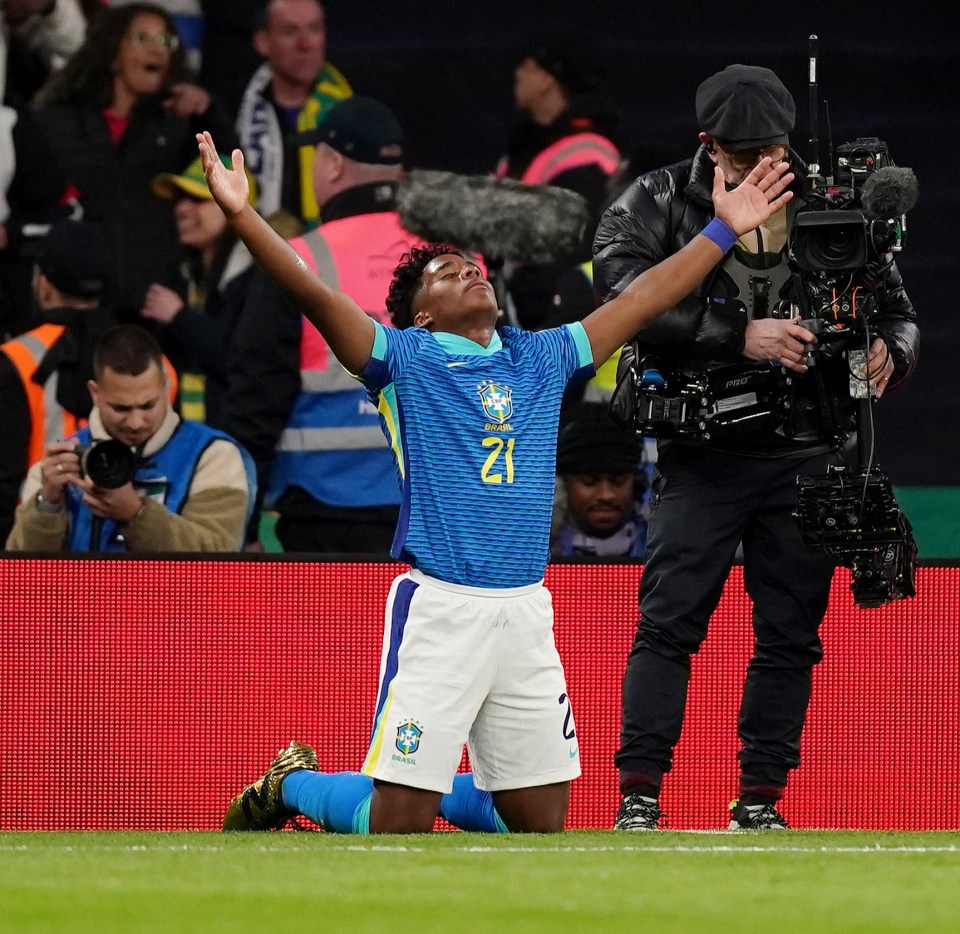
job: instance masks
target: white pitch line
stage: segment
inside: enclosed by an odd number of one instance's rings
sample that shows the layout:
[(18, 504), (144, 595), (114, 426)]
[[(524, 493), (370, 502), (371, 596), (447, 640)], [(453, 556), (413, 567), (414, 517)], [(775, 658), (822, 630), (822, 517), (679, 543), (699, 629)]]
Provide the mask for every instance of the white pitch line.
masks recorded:
[[(915, 854), (960, 853), (960, 845), (928, 846), (885, 846), (880, 844), (855, 847), (828, 846), (810, 847), (791, 846), (785, 847), (750, 845), (736, 846), (728, 845), (706, 846), (560, 846), (556, 847), (486, 846), (467, 846), (436, 849), (418, 846), (377, 844), (373, 845), (351, 844), (318, 847), (289, 846), (259, 846), (255, 850), (266, 853), (317, 853), (328, 852), (403, 853), (442, 852), (487, 854), (506, 853), (646, 853), (688, 853), (705, 854), (758, 853), (843, 854), (908, 853)], [(77, 846), (69, 844), (55, 847), (25, 844), (0, 844), (0, 852), (18, 853), (55, 850), (65, 852), (224, 852), (228, 849), (222, 846), (178, 845), (157, 846), (135, 845), (117, 846), (107, 845)]]

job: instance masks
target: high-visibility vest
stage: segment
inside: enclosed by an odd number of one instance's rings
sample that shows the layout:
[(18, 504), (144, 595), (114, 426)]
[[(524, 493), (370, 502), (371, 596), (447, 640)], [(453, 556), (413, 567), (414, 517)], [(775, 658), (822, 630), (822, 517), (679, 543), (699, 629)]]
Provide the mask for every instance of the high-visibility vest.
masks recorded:
[[(66, 326), (57, 324), (45, 324), (3, 343), (0, 348), (12, 362), (20, 377), (27, 400), (31, 423), (27, 455), (27, 467), (42, 459), (45, 451), (51, 443), (70, 437), (87, 424), (87, 419), (77, 417), (63, 407), (57, 399), (58, 373), (54, 371), (42, 386), (34, 381), (33, 377), (47, 353), (64, 332)], [(170, 362), (164, 356), (164, 367), (169, 381), (171, 404), (175, 398), (178, 385), (177, 374)]]
[[(564, 172), (590, 165), (596, 165), (605, 175), (611, 175), (619, 164), (621, 156), (619, 151), (609, 139), (597, 133), (582, 132), (572, 134), (561, 138), (537, 154), (527, 167), (519, 180), (525, 184), (538, 185), (549, 185), (556, 177)], [(506, 177), (507, 162), (504, 158), (499, 165), (496, 173), (498, 177)]]
[[(298, 486), (319, 502), (337, 508), (365, 508), (399, 504), (400, 496), (396, 465), (381, 428), (379, 416), (361, 384), (342, 367), (319, 332), (305, 317), (301, 319), (300, 388), (279, 441), (266, 485), (265, 504), (272, 509), (287, 489)], [(384, 304), (393, 272), (403, 254), (422, 241), (401, 226), (396, 212), (377, 212), (336, 219), (289, 243), (325, 284), (346, 293), (377, 322), (391, 324)]]

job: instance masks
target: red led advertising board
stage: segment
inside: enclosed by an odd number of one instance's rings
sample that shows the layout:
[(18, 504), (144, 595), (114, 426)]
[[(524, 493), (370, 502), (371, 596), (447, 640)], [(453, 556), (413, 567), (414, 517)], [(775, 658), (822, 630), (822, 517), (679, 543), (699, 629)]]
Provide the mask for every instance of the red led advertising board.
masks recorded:
[[(279, 560), (193, 560), (0, 559), (0, 830), (130, 829), (161, 830), (216, 829), (230, 797), (262, 772), (279, 747), (296, 738), (316, 746), (322, 770), (358, 769), (364, 755), (376, 693), (384, 598), (399, 566), (385, 563), (320, 563)], [(960, 829), (960, 803), (952, 790), (960, 763), (960, 688), (958, 682), (960, 568), (923, 567), (918, 574), (918, 597), (867, 611), (854, 606), (847, 571), (838, 571), (824, 629), (825, 659), (817, 668), (800, 769), (794, 773), (781, 810), (797, 828)], [(570, 828), (610, 828), (619, 798), (613, 761), (619, 726), (620, 682), (636, 619), (637, 565), (551, 565), (547, 577), (557, 612), (556, 634), (574, 706), (584, 774), (573, 786)], [(721, 829), (727, 824), (727, 803), (736, 793), (736, 711), (751, 644), (750, 609), (739, 568), (735, 568), (693, 668), (685, 728), (661, 801), (671, 829)]]

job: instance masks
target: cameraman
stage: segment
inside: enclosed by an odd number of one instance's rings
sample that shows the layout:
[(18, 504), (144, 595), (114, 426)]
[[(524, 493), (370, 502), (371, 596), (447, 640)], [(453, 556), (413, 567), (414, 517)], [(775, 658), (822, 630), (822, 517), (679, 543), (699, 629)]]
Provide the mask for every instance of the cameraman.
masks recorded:
[[(804, 547), (793, 515), (797, 475), (820, 474), (843, 457), (833, 438), (854, 428), (846, 362), (840, 354), (807, 370), (805, 354), (817, 338), (787, 308), (799, 300), (785, 254), (787, 233), (801, 199), (797, 199), (757, 231), (741, 237), (717, 268), (678, 306), (650, 324), (633, 348), (637, 361), (654, 353), (668, 384), (672, 374), (709, 374), (721, 367), (782, 368), (784, 393), (790, 393), (787, 415), (735, 434), (712, 432), (709, 442), (661, 441), (645, 569), (640, 586), (640, 619), (623, 680), (621, 746), (615, 757), (623, 799), (615, 824), (621, 830), (657, 829), (660, 821), (659, 793), (681, 731), (692, 657), (699, 649), (742, 540), (745, 587), (753, 602), (754, 654), (747, 671), (738, 721), (740, 780), (730, 824), (731, 829), (781, 829), (788, 826), (776, 806), (786, 787), (788, 772), (799, 765), (800, 738), (810, 696), (812, 669), (823, 655), (817, 630), (827, 608), (834, 563), (822, 549)], [(795, 120), (795, 103), (777, 76), (767, 68), (733, 64), (702, 82), (695, 97), (701, 144), (693, 159), (642, 175), (603, 215), (595, 241), (594, 271), (598, 292), (609, 301), (639, 274), (686, 245), (711, 217), (710, 186), (714, 165), (723, 168), (729, 186), (736, 185), (761, 157), (790, 160), (798, 195), (807, 169), (788, 145)], [(882, 272), (868, 365), (869, 384), (877, 398), (908, 375), (916, 359), (918, 336), (915, 314), (892, 261)]]
[[(252, 461), (232, 438), (205, 425), (180, 419), (170, 406), (161, 350), (152, 335), (136, 325), (122, 325), (108, 330), (95, 345), (93, 359), (94, 379), (87, 384), (94, 404), (88, 426), (69, 439), (48, 444), (42, 459), (30, 468), (6, 548), (13, 551), (97, 551), (170, 552), (239, 551), (254, 494)], [(97, 486), (82, 470), (78, 447), (110, 438), (120, 441), (136, 455), (132, 478), (116, 488)]]

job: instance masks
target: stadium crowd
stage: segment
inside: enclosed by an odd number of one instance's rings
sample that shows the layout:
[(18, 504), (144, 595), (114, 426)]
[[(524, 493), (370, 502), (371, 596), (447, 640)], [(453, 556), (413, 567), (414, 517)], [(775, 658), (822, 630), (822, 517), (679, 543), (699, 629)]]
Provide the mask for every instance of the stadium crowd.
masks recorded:
[[(717, 196), (772, 183), (756, 174), (769, 158), (799, 195), (805, 167), (790, 147), (795, 104), (773, 71), (739, 64), (706, 79), (698, 92), (699, 147), (692, 161), (679, 152), (652, 164), (626, 151), (613, 92), (581, 44), (546, 35), (517, 53), (513, 121), (491, 180), (575, 192), (586, 218), (572, 248), (542, 261), (477, 255), (470, 245), (413, 232), (398, 203), (410, 166), (405, 131), (390, 107), (356, 89), (328, 55), (325, 12), (320, 0), (2, 0), (0, 62), (0, 389), (13, 430), (0, 460), (0, 522), (8, 550), (257, 551), (276, 546), (294, 552), (410, 556), (403, 542), (423, 530), (396, 481), (410, 455), (385, 369), (402, 371), (420, 337), (396, 336), (411, 324), (441, 333), (448, 353), (464, 335), (414, 307), (414, 297), (443, 286), (437, 257), (467, 281), (489, 274), (508, 346), (538, 346), (588, 333), (640, 274), (671, 260), (712, 224)], [(801, 545), (787, 502), (799, 472), (819, 470), (840, 457), (813, 402), (783, 431), (721, 447), (655, 446), (609, 419), (610, 401), (646, 349), (684, 372), (736, 363), (777, 367), (807, 386), (807, 350), (817, 338), (792, 315), (775, 314), (758, 282), (787, 298), (786, 210), (737, 235), (730, 225), (716, 240), (724, 259), (636, 342), (589, 360), (581, 344), (558, 393), (559, 442), (539, 458), (555, 465), (551, 557), (648, 558), (641, 589), (641, 620), (624, 681), (620, 830), (660, 827), (659, 795), (680, 730), (690, 668), (735, 557), (747, 563), (757, 642), (741, 710), (741, 800), (731, 826), (761, 829), (787, 827), (776, 807), (798, 753), (833, 563)], [(305, 306), (309, 290), (296, 292), (256, 250), (287, 240), (301, 265), (375, 322), (356, 361), (386, 368), (346, 370)], [(876, 398), (908, 376), (918, 355), (916, 318), (892, 262), (885, 270), (879, 334), (868, 349), (865, 378)], [(511, 390), (486, 382), (477, 390), (488, 418), (483, 483), (514, 483)], [(275, 806), (260, 822), (233, 814), (233, 827), (268, 826), (300, 808), (278, 796), (282, 778), (317, 768), (309, 748), (293, 745), (247, 796), (271, 794)], [(83, 449), (107, 435), (133, 447), (138, 467), (115, 489), (102, 489), (85, 473)], [(392, 824), (374, 794), (374, 826), (408, 830), (431, 826), (446, 779), (431, 777), (426, 819)], [(545, 825), (516, 803), (506, 827), (557, 829), (567, 812), (560, 794)], [(51, 261), (70, 226), (90, 233), (83, 248)], [(473, 580), (469, 570), (442, 581), (478, 589), (513, 586)], [(392, 756), (370, 773), (399, 788)], [(426, 240), (445, 241), (403, 282)], [(796, 571), (796, 585), (776, 579), (784, 561)], [(437, 546), (425, 531), (420, 556)], [(556, 770), (563, 786), (579, 769)]]
[[(402, 252), (425, 240), (401, 229), (393, 202), (397, 184), (409, 168), (403, 131), (386, 105), (362, 97), (324, 128), (333, 106), (355, 96), (350, 81), (328, 56), (324, 7), (318, 0), (253, 0), (225, 3), (190, 0), (8, 0), (3, 7), (0, 197), (0, 337), (4, 343), (4, 393), (18, 429), (1, 475), (0, 530), (9, 534), (22, 484), (39, 451), (87, 423), (92, 335), (113, 324), (138, 323), (154, 335), (175, 372), (174, 409), (182, 418), (203, 422), (240, 442), (256, 463), (257, 489), (245, 549), (387, 554), (400, 507), (395, 468), (363, 389), (341, 373), (312, 327), (256, 268), (212, 201), (196, 157), (194, 135), (210, 129), (228, 166), (232, 148), (241, 146), (251, 178), (251, 198), (270, 225), (325, 271), (347, 285), (377, 270), (362, 300), (367, 311), (385, 322), (386, 286)], [(518, 49), (514, 84), (515, 116), (504, 115), (506, 150), (490, 177), (565, 188), (585, 198), (590, 218), (574, 251), (547, 263), (507, 263), (503, 319), (533, 331), (584, 318), (596, 305), (589, 263), (593, 231), (605, 205), (632, 179), (625, 178), (616, 106), (599, 67), (565, 38), (551, 37)], [(59, 318), (38, 303), (36, 258), (50, 229), (65, 218), (91, 225), (107, 248), (102, 286), (86, 297), (98, 313), (80, 316), (82, 339), (47, 328)], [(635, 459), (636, 499), (608, 529), (596, 553), (640, 556), (645, 535), (647, 486), (656, 448), (646, 444)], [(613, 387), (615, 359), (586, 386), (569, 390), (565, 414), (582, 398), (605, 402)], [(559, 477), (557, 523), (565, 522), (567, 480)], [(557, 555), (592, 552), (569, 547), (569, 535), (555, 538)], [(73, 379), (62, 377), (64, 356), (73, 361)]]

